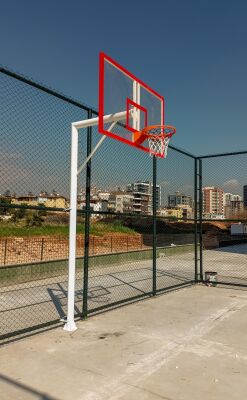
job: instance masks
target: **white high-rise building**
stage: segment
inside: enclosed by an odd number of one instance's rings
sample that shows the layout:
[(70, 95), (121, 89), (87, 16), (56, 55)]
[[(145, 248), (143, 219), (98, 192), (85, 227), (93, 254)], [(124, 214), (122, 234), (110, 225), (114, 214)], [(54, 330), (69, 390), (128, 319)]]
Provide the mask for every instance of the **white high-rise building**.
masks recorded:
[(224, 193), (223, 198), (223, 200), (224, 206), (228, 206), (230, 205), (232, 201), (242, 201), (242, 196), (241, 196), (237, 194), (228, 193)]
[(203, 195), (203, 214), (208, 217), (212, 217), (216, 215), (219, 216), (221, 215), (224, 216), (224, 204), (223, 206), (224, 198), (224, 193), (223, 189), (216, 187), (205, 187), (202, 189)]
[[(137, 213), (143, 213), (148, 215), (152, 215), (152, 205), (153, 207), (152, 200), (153, 186), (151, 182), (147, 181), (140, 181), (142, 182), (137, 182), (130, 184), (127, 185), (127, 193), (132, 193), (134, 198), (133, 203), (133, 211)], [(161, 204), (161, 189), (160, 185), (156, 185), (156, 207), (159, 208)]]

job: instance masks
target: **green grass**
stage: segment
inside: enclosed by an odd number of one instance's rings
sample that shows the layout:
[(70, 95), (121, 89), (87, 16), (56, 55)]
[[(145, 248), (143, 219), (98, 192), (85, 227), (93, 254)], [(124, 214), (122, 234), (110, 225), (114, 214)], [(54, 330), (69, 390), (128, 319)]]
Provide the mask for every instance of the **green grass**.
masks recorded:
[(39, 236), (53, 235), (55, 236), (59, 235), (60, 236), (67, 236), (69, 231), (67, 226), (52, 226), (30, 227), (26, 227), (15, 225), (8, 224), (4, 225), (0, 224), (0, 237), (18, 237)]
[(133, 234), (137, 233), (132, 229), (122, 225), (119, 221), (115, 221), (115, 222), (108, 223), (110, 222), (105, 223), (103, 222), (99, 222), (91, 224), (90, 231), (91, 234), (96, 235), (103, 235), (107, 233), (118, 233)]
[[(69, 236), (69, 227), (66, 225), (44, 225), (40, 227), (25, 227), (9, 223), (0, 223), (0, 238), (7, 237), (20, 237), (43, 236)], [(107, 233), (116, 233), (135, 234), (135, 231), (129, 228), (122, 225), (118, 222), (105, 223), (101, 222), (97, 222), (95, 223), (91, 223), (90, 229), (90, 233), (93, 235), (102, 236)], [(84, 224), (77, 224), (77, 233), (84, 233)]]

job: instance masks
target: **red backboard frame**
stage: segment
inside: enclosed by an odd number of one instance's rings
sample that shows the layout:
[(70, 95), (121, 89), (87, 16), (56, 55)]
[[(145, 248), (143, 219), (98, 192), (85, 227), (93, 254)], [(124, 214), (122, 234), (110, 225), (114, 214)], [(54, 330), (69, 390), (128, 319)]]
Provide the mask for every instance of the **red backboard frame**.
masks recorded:
[[(117, 68), (126, 75), (138, 83), (144, 88), (159, 99), (161, 103), (161, 125), (164, 125), (165, 121), (165, 115), (164, 111), (165, 103), (164, 97), (151, 88), (146, 84), (110, 57), (103, 52), (101, 52), (99, 56), (99, 116), (99, 120), (98, 127), (99, 133), (103, 134), (129, 145), (149, 153), (149, 148), (131, 141), (114, 133), (107, 131), (104, 126), (104, 120), (103, 118), (105, 114), (104, 97), (104, 69), (105, 61), (107, 61)], [(145, 108), (140, 105), (136, 104), (133, 100), (126, 98), (126, 112), (130, 104), (140, 109), (140, 111), (145, 113), (145, 121), (146, 127), (148, 122), (148, 112)], [(125, 127), (129, 132), (134, 132), (134, 130), (129, 124), (128, 114), (127, 119)], [(118, 111), (123, 111), (122, 109)]]

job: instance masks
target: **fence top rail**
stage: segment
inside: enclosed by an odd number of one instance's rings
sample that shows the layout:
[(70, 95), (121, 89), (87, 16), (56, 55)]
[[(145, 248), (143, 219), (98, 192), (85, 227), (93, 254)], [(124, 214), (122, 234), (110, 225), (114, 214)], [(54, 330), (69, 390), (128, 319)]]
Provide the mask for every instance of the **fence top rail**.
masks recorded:
[[(2, 73), (15, 79), (27, 84), (28, 85), (33, 87), (62, 100), (73, 105), (78, 107), (88, 112), (92, 112), (96, 115), (98, 115), (98, 111), (92, 107), (78, 101), (74, 99), (44, 85), (36, 82), (34, 80), (24, 76), (12, 71), (7, 68), (0, 65), (0, 73)], [(169, 145), (170, 148), (180, 153), (195, 159), (197, 158), (196, 156), (190, 153), (185, 150), (183, 150), (171, 145)]]
[(42, 84), (40, 84), (36, 82), (31, 79), (16, 73), (5, 68), (1, 66), (0, 67), (0, 73), (2, 73), (15, 79), (27, 84), (28, 85), (36, 88), (44, 92), (60, 99), (66, 102), (83, 109), (83, 110), (88, 111), (92, 111), (98, 115), (97, 111), (90, 107), (61, 93)]
[(214, 158), (228, 156), (236, 155), (247, 154), (247, 150), (242, 150), (244, 151), (229, 152), (223, 153), (219, 153), (204, 155), (196, 157), (197, 159), (201, 159)]
[(170, 144), (169, 143), (169, 148), (170, 148), (176, 151), (189, 157), (195, 159), (197, 159), (197, 156), (196, 156), (191, 153), (187, 152), (187, 151), (176, 147)]

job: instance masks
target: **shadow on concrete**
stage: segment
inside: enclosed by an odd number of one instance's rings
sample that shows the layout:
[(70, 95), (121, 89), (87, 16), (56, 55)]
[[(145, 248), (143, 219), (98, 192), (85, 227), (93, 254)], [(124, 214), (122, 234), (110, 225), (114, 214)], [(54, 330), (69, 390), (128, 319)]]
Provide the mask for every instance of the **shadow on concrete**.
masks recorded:
[[(3, 323), (3, 330), (0, 334), (0, 344), (4, 344), (13, 340), (14, 336), (19, 339), (24, 336), (28, 336), (31, 331), (39, 332), (45, 330), (52, 325), (60, 326), (65, 319), (67, 314), (67, 296), (66, 281), (60, 281), (58, 282), (49, 282), (29, 287), (23, 286), (2, 292), (2, 303), (0, 296), (0, 306), (2, 305), (2, 311), (0, 307), (0, 316)], [(88, 295), (89, 307), (91, 313), (98, 312), (100, 308), (105, 308), (116, 307), (116, 304), (132, 302), (139, 296), (148, 296), (152, 290), (152, 268), (143, 266), (142, 268), (135, 268), (118, 271), (111, 273), (107, 272), (89, 277)], [(167, 290), (172, 289), (178, 285), (182, 285), (193, 280), (186, 270), (183, 275), (181, 267), (178, 271), (173, 271), (172, 267), (163, 268), (159, 267), (156, 272), (157, 274), (157, 290)], [(82, 314), (83, 292), (81, 279), (76, 279), (75, 306), (75, 317), (79, 318)]]
[(242, 254), (247, 255), (247, 244), (242, 243), (242, 244), (231, 245), (229, 246), (220, 247), (216, 249), (210, 250), (213, 251), (225, 253), (229, 253)]
[(25, 393), (33, 396), (34, 399), (43, 400), (60, 400), (60, 399), (53, 397), (47, 394), (36, 390), (24, 384), (10, 378), (2, 374), (0, 374), (0, 383), (3, 382), (6, 384), (13, 386), (23, 394)]

